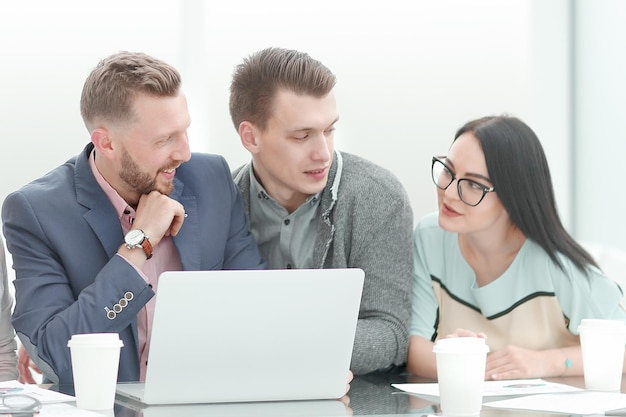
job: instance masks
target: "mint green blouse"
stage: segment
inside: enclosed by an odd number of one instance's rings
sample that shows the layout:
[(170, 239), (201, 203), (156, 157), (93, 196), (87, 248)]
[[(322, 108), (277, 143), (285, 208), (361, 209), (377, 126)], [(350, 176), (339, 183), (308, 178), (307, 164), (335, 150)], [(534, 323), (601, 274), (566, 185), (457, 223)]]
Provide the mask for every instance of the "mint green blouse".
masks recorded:
[(626, 310), (620, 305), (621, 291), (618, 285), (596, 268), (591, 268), (585, 273), (581, 271), (565, 256), (560, 256), (564, 269), (559, 268), (541, 247), (528, 238), (507, 270), (494, 281), (482, 287), (477, 286), (474, 273), (461, 254), (457, 233), (448, 232), (439, 227), (436, 212), (424, 217), (415, 229), (414, 238), (414, 278), (412, 298), (412, 318), (410, 333), (433, 341), (452, 332), (457, 328), (485, 332), (492, 351), (511, 344), (531, 349), (548, 349), (578, 344), (578, 326), (583, 318), (601, 318), (626, 320)]

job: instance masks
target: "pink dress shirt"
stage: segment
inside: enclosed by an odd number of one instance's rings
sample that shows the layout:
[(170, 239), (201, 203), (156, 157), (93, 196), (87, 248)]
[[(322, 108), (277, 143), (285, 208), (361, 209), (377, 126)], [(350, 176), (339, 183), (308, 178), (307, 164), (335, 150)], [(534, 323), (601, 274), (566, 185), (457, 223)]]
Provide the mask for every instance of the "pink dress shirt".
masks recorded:
[[(162, 272), (182, 269), (179, 255), (171, 237), (166, 235), (153, 249), (153, 255), (151, 259), (146, 261), (142, 269), (135, 268), (156, 294), (158, 285), (158, 277)], [(139, 313), (137, 319), (138, 329), (140, 364), (140, 380), (145, 382), (146, 369), (149, 355), (151, 334), (156, 296), (149, 301)], [(95, 164), (95, 149), (88, 161), (98, 183), (111, 202), (119, 216), (124, 235), (131, 229), (135, 214), (135, 210), (126, 203), (104, 178), (99, 172)], [(122, 258), (127, 259), (118, 254)]]

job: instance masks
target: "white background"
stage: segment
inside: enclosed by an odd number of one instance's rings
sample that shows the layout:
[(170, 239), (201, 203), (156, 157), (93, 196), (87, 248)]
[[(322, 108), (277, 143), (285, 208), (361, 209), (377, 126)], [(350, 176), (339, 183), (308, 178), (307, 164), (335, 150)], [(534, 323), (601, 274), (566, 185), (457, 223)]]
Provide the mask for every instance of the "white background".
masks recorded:
[(457, 128), (470, 119), (507, 112), (528, 122), (543, 142), (552, 171), (560, 214), (567, 228), (579, 239), (625, 248), (626, 223), (621, 215), (626, 206), (622, 167), (626, 149), (623, 124), (626, 87), (624, 52), (626, 3), (619, 0), (414, 0), (359, 1), (319, 0), (310, 3), (285, 0), (178, 1), (150, 0), (91, 2), (76, 0), (40, 1), (3, 2), (0, 6), (0, 116), (2, 181), (0, 185), (0, 198), (78, 154), (89, 139), (79, 114), (79, 99), (84, 79), (100, 59), (119, 50), (143, 51), (174, 64), (182, 74), (193, 120), (190, 135), (192, 150), (224, 154), (233, 169), (248, 159), (228, 115), (228, 87), (233, 68), (246, 55), (271, 45), (302, 50), (325, 63), (339, 77), (336, 91), (341, 119), (337, 126), (337, 148), (364, 156), (395, 172), (409, 193), (416, 219), (435, 209), (435, 191), (429, 176), (431, 155), (445, 154)]

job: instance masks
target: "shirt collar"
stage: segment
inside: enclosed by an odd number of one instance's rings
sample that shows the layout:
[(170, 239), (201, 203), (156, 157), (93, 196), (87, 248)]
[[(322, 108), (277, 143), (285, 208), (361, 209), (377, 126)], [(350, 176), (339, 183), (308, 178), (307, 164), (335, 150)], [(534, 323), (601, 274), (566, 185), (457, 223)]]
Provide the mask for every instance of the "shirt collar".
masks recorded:
[(120, 220), (124, 219), (125, 213), (123, 212), (130, 210), (134, 211), (128, 204), (106, 180), (101, 174), (98, 170), (95, 164), (95, 147), (91, 153), (89, 157), (89, 164), (93, 174), (96, 180), (109, 199), (113, 206)]
[[(270, 201), (274, 204), (280, 206), (273, 197), (269, 195), (262, 185), (257, 179), (254, 173), (253, 163), (250, 163), (249, 175), (250, 179), (250, 195), (261, 201)], [(320, 197), (322, 191), (317, 193), (309, 196), (307, 198), (301, 206), (302, 206), (308, 203), (312, 205), (316, 204)]]

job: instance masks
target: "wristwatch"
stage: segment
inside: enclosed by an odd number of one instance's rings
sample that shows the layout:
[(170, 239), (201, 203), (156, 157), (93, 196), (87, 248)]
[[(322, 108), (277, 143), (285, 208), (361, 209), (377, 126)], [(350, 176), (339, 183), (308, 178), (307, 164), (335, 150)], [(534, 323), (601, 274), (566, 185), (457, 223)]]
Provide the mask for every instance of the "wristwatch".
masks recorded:
[(141, 229), (132, 229), (126, 234), (124, 238), (126, 247), (129, 249), (142, 248), (146, 255), (146, 259), (150, 259), (152, 256), (153, 249), (148, 237)]

